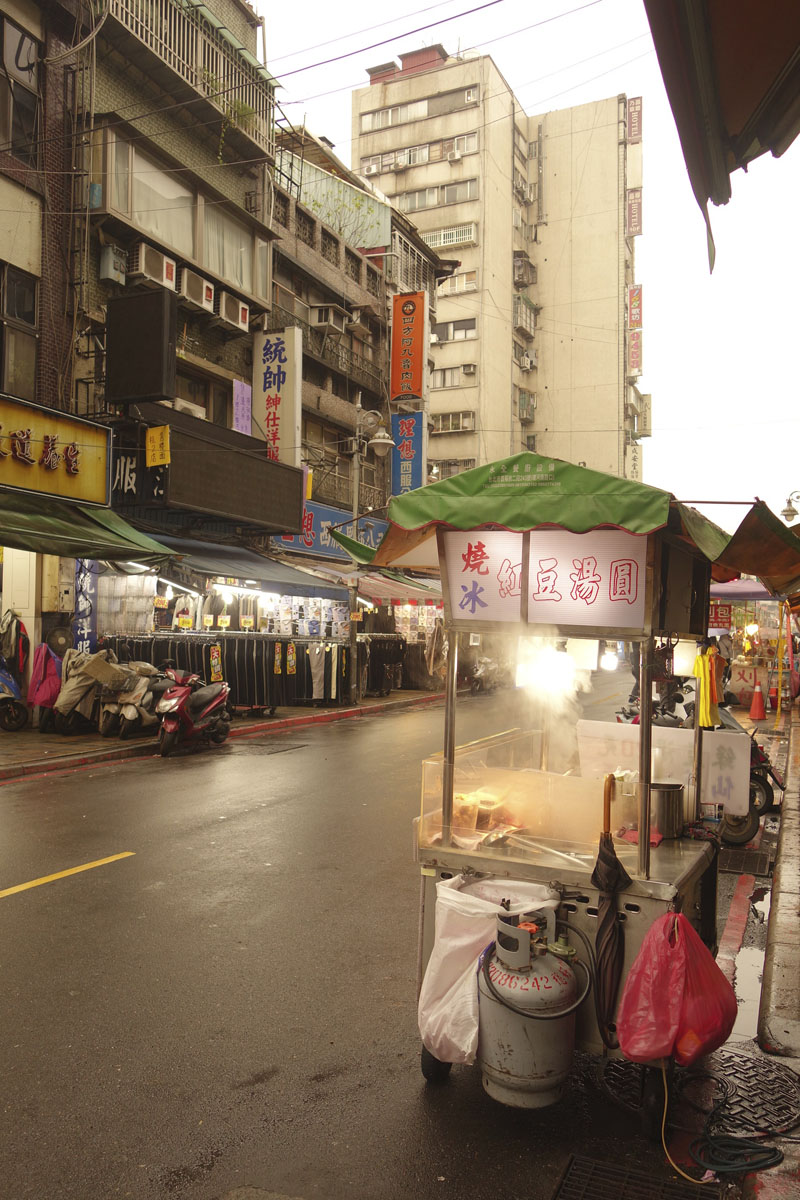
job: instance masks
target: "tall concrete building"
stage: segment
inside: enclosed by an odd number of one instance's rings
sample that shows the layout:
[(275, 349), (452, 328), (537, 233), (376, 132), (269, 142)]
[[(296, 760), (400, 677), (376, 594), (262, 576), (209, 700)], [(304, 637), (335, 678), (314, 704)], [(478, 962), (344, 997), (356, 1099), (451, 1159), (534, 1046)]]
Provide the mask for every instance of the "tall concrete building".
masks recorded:
[(429, 463), (444, 477), (526, 448), (629, 478), (642, 479), (639, 439), (649, 434), (650, 400), (635, 387), (641, 371), (641, 291), (634, 283), (634, 239), (641, 231), (641, 101), (621, 95), (556, 112), (527, 116), (491, 58), (468, 52), (453, 58), (439, 45), (415, 51), (369, 70), (370, 84), (353, 95), (353, 165), (415, 221), (425, 242), (461, 265), (441, 286), (431, 340)]

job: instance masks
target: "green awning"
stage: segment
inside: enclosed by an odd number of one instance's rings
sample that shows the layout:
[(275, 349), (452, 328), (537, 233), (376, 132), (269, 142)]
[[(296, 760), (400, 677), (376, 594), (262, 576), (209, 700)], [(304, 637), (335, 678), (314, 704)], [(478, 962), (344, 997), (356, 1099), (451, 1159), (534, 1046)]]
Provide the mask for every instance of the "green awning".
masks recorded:
[(647, 534), (667, 524), (671, 494), (661, 489), (578, 466), (565, 461), (523, 452), (497, 462), (481, 466), (392, 499), (387, 513), (391, 523), (410, 532), (434, 524), (462, 530), (477, 528), (489, 524), (517, 532), (544, 526), (556, 526), (579, 534), (601, 527), (616, 527), (637, 534)]
[(135, 561), (151, 566), (172, 559), (173, 552), (134, 528), (111, 509), (84, 505), (80, 503), (0, 488), (0, 545), (40, 553), (76, 558), (89, 558), (108, 561)]

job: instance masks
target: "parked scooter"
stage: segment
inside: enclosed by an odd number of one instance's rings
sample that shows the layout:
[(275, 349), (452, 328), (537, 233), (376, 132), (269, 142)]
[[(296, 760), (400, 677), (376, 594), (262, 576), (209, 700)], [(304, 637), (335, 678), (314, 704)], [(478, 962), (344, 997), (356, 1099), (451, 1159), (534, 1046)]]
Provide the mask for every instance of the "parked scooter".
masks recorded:
[(508, 686), (510, 681), (507, 670), (491, 657), (481, 656), (476, 661), (473, 668), (470, 689), (473, 695), (483, 692), (492, 693), (499, 687)]
[[(755, 728), (749, 734), (751, 740), (750, 757), (750, 772), (751, 806), (761, 815), (773, 807), (775, 799), (774, 792), (770, 779), (775, 783), (782, 793), (785, 787), (785, 783), (779, 772), (774, 768), (764, 747), (757, 742)], [(720, 707), (719, 714), (723, 727), (739, 732), (747, 732), (726, 707)]]
[(9, 670), (5, 659), (0, 655), (0, 728), (9, 732), (16, 732), (20, 730), (28, 723), (28, 709), (17, 681)]
[(220, 744), (226, 740), (230, 731), (231, 716), (228, 708), (229, 686), (225, 681), (208, 685), (196, 675), (183, 674), (170, 667), (166, 672), (173, 678), (173, 686), (163, 694), (156, 707), (156, 711), (162, 718), (160, 737), (160, 753), (162, 757), (168, 756), (178, 743), (200, 738), (205, 742)]
[(158, 730), (161, 724), (161, 717), (157, 709), (158, 701), (171, 689), (175, 686), (175, 680), (172, 675), (154, 674), (142, 676), (131, 694), (123, 698), (121, 710), (119, 736), (124, 739), (141, 734), (152, 735)]
[(54, 707), (55, 731), (67, 735), (74, 733), (86, 732), (97, 728), (97, 703), (99, 687), (98, 679), (91, 666), (98, 661), (116, 665), (116, 657), (111, 650), (101, 650), (91, 654), (70, 647), (63, 657), (61, 688)]

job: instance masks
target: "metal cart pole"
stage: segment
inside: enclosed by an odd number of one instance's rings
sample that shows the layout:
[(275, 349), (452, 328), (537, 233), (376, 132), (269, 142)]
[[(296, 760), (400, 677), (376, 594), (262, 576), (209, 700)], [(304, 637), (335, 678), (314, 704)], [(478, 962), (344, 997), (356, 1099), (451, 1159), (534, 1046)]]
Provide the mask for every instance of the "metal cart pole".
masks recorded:
[(445, 722), (443, 751), (442, 798), (442, 846), (451, 846), (453, 806), (455, 750), (455, 710), (457, 685), (458, 633), (450, 628), (448, 632), (448, 649), (445, 702)]
[(639, 831), (637, 872), (644, 879), (650, 879), (651, 766), (652, 758), (652, 668), (654, 640), (651, 636), (641, 644), (640, 681), (639, 801), (638, 824)]

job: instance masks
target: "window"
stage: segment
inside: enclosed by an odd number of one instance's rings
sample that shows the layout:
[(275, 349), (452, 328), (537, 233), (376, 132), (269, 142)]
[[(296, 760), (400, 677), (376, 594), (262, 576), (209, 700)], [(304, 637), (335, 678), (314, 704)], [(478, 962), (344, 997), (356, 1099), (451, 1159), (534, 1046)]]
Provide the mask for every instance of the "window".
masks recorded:
[(452, 227), (445, 227), (437, 230), (427, 231), (420, 231), (420, 235), (425, 243), (432, 248), (451, 247), (477, 244), (477, 224), (473, 222)]
[(437, 206), (439, 202), (439, 187), (429, 187), (420, 190), (405, 193), (398, 198), (401, 211), (408, 212), (413, 212), (418, 210)]
[(477, 288), (477, 271), (460, 272), (442, 281), (439, 285), (439, 295), (455, 294), (470, 291), (475, 291)]
[(183, 369), (176, 372), (176, 397), (184, 400), (205, 410), (205, 419), (221, 427), (230, 428), (231, 419), (232, 384), (212, 377), (187, 372)]
[(12, 154), (32, 166), (39, 164), (38, 141), (39, 78), (38, 74), (39, 44), (28, 34), (7, 19), (2, 19), (2, 41), (3, 69), (0, 75), (0, 141), (5, 146), (9, 146)]
[(412, 103), (383, 109), (361, 115), (361, 132), (365, 133), (379, 130), (400, 124), (425, 118), (428, 114), (428, 102), (426, 98)]
[(124, 217), (137, 230), (159, 242), (176, 255), (219, 277), (233, 288), (266, 301), (270, 296), (271, 250), (267, 240), (217, 202), (188, 187), (178, 173), (167, 170), (154, 158), (112, 131), (98, 130), (99, 138), (107, 137), (107, 161), (104, 169), (101, 155), (92, 155), (92, 182), (107, 194), (106, 207)]
[(477, 460), (473, 459), (429, 461), (429, 468), (438, 467), (438, 478), (443, 479), (452, 477), (464, 471), (474, 468)]
[(521, 358), (527, 353), (526, 347), (515, 339), (512, 339), (512, 353), (515, 361), (520, 362)]
[(476, 131), (440, 141), (417, 145), (363, 157), (360, 161), (360, 171), (368, 171), (371, 175), (375, 171), (384, 172), (391, 171), (395, 165), (406, 166), (422, 165), (431, 162), (446, 160), (450, 154), (456, 152), (462, 155), (478, 152), (478, 133)]
[(431, 389), (454, 387), (462, 386), (462, 373), (460, 367), (453, 367), (449, 368), (436, 369), (431, 372)]
[(477, 318), (470, 318), (447, 322), (439, 323), (434, 326), (433, 332), (438, 338), (440, 342), (448, 341), (473, 339), (477, 337)]
[(527, 435), (525, 438), (525, 445), (527, 451), (535, 453), (536, 451), (537, 435)]
[(475, 415), (474, 411), (455, 412), (436, 414), (432, 414), (433, 434), (456, 432), (475, 431)]
[(465, 90), (464, 97), (464, 104), (477, 103), (479, 98), (479, 89), (476, 85), (475, 87), (471, 87)]
[(476, 198), (478, 194), (478, 182), (476, 178), (436, 187), (429, 187), (416, 191), (404, 193), (398, 197), (400, 207), (402, 211), (411, 212), (426, 208), (434, 207), (441, 204), (450, 204), (468, 201)]
[(478, 194), (478, 183), (477, 179), (469, 179), (446, 185), (441, 190), (441, 203), (446, 204), (464, 202), (477, 198)]
[(0, 290), (2, 294), (2, 322), (0, 326), (0, 385), (7, 394), (31, 401), (35, 400), (37, 349), (37, 280), (10, 265), (0, 264)]

